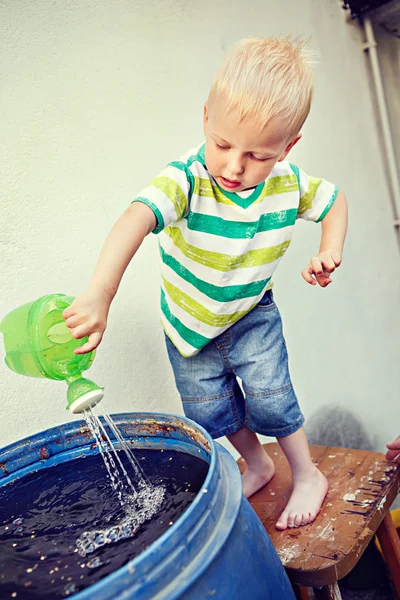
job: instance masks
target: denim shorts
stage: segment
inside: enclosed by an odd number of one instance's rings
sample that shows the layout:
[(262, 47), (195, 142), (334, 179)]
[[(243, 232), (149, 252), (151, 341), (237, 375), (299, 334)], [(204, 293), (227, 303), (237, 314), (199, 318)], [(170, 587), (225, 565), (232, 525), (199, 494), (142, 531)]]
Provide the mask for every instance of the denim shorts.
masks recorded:
[(184, 358), (166, 335), (166, 342), (168, 354), (174, 373), (176, 384), (182, 400), (185, 415), (205, 428), (213, 438), (229, 435), (244, 427), (261, 434), (277, 437), (287, 436), (300, 428), (304, 421), (290, 378), (287, 353), (279, 310), (274, 302), (272, 290), (268, 290), (257, 306), (223, 333), (209, 343), (194, 357)]

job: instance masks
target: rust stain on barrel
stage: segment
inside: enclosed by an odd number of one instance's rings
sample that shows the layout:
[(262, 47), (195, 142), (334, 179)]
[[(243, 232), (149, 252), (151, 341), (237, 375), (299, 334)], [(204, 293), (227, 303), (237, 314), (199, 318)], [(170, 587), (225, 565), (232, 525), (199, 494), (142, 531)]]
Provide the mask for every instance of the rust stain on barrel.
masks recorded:
[(50, 454), (49, 450), (45, 447), (42, 447), (39, 452), (39, 456), (41, 460), (45, 460), (45, 459), (49, 458)]

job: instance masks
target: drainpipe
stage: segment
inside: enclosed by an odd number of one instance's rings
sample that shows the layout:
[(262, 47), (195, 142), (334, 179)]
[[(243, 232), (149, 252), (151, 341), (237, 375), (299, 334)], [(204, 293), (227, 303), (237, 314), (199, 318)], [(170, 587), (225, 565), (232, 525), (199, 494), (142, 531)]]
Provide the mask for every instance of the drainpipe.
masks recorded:
[(378, 57), (377, 45), (371, 20), (368, 16), (363, 19), (363, 24), (366, 42), (362, 46), (364, 50), (368, 52), (375, 89), (382, 132), (387, 164), (387, 169), (389, 177), (390, 183), (394, 225), (400, 244), (400, 186), (392, 137), (390, 128), (390, 124), (382, 80)]

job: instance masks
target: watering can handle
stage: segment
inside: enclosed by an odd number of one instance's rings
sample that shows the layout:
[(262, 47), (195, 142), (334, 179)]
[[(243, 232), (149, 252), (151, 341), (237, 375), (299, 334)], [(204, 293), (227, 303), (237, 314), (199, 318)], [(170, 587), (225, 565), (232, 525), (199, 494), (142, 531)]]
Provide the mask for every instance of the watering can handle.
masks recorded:
[(54, 300), (55, 305), (58, 310), (63, 311), (70, 306), (75, 299), (75, 297), (72, 297), (64, 295), (58, 295)]

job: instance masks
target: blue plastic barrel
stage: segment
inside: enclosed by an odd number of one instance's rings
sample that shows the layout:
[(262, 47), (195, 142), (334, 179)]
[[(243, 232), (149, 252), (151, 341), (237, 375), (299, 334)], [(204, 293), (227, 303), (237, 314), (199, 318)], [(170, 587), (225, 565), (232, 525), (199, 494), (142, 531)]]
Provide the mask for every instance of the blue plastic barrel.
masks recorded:
[[(285, 571), (261, 522), (242, 493), (240, 474), (235, 461), (223, 447), (213, 441), (204, 429), (187, 419), (171, 415), (148, 413), (126, 413), (112, 416), (125, 438), (130, 440), (132, 447), (177, 450), (200, 457), (209, 463), (209, 470), (203, 485), (193, 502), (174, 524), (149, 547), (126, 565), (95, 584), (70, 597), (76, 600), (112, 600), (176, 600), (228, 599), (233, 600), (294, 600), (294, 595)], [(27, 438), (0, 450), (0, 487), (32, 471), (72, 460), (82, 455), (90, 455), (98, 451), (90, 432), (83, 421), (74, 421)]]

